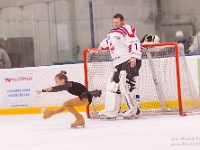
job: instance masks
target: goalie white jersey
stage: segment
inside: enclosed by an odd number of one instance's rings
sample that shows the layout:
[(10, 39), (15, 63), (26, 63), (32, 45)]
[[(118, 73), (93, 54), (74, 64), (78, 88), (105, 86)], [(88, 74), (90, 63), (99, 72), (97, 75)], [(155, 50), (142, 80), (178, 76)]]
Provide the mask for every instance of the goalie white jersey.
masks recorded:
[(123, 24), (118, 28), (111, 28), (109, 32), (108, 33), (107, 38), (103, 40), (100, 44), (101, 47), (104, 48), (109, 47), (113, 61), (114, 66), (116, 66), (128, 60), (132, 57), (136, 58), (137, 59), (141, 59), (141, 55), (142, 55), (141, 49), (140, 42), (136, 35), (136, 29), (131, 26), (127, 24)]

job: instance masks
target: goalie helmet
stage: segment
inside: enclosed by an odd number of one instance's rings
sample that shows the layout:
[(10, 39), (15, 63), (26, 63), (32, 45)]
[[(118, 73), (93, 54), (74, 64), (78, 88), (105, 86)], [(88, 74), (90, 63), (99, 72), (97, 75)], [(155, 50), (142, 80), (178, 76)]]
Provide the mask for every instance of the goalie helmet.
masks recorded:
[(141, 41), (141, 43), (158, 43), (159, 41), (159, 37), (157, 35), (147, 34), (146, 34)]

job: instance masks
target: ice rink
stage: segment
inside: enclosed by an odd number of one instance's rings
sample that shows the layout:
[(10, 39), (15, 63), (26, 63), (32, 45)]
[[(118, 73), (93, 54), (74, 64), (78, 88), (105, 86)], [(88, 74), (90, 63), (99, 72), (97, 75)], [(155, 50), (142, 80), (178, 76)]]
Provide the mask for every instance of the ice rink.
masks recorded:
[(16, 115), (0, 116), (0, 150), (180, 150), (200, 150), (200, 115), (192, 115), (185, 117), (181, 117), (177, 115), (159, 116), (145, 116), (141, 119), (129, 120), (123, 120), (107, 121), (86, 119), (86, 124), (85, 128), (71, 129), (70, 124), (74, 121), (74, 117), (69, 113), (61, 113), (47, 120), (42, 120), (42, 115)]

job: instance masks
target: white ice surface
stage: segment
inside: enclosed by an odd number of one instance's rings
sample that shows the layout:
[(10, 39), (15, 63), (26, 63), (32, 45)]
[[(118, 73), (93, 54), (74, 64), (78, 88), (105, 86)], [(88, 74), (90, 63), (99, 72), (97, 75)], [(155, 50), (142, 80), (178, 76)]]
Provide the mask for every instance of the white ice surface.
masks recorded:
[(180, 150), (200, 150), (200, 115), (194, 115), (183, 117), (177, 115), (159, 116), (144, 117), (136, 120), (123, 120), (107, 121), (86, 119), (86, 124), (85, 128), (71, 129), (70, 124), (74, 121), (74, 117), (69, 113), (63, 113), (42, 121), (42, 115), (16, 115), (0, 116), (0, 150)]

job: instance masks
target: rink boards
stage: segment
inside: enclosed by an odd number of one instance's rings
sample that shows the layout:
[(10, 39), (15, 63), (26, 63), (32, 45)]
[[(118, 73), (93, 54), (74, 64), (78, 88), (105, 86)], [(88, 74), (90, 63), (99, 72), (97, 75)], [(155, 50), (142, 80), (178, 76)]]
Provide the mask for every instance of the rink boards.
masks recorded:
[[(54, 76), (62, 70), (67, 70), (67, 75), (70, 80), (76, 81), (84, 84), (84, 77), (83, 64), (68, 64), (66, 65), (62, 65), (46, 66), (25, 68), (7, 69), (0, 69), (0, 90), (1, 88), (0, 97), (0, 114), (37, 114), (41, 113), (41, 107), (47, 107), (51, 108), (52, 107), (56, 108), (62, 105), (63, 102), (69, 99), (74, 97), (66, 91), (55, 93), (44, 93), (37, 95), (34, 90), (41, 89), (55, 85), (54, 80)], [(186, 58), (192, 78), (194, 82), (196, 90), (199, 92), (199, 69), (200, 64), (198, 60), (199, 56), (187, 56)], [(159, 102), (141, 102), (141, 107), (144, 109), (150, 109), (159, 108)], [(165, 104), (167, 107), (170, 103), (170, 107), (177, 107), (178, 103), (177, 100), (168, 100)], [(192, 100), (192, 103), (188, 104), (186, 99), (183, 101), (185, 105), (189, 107), (189, 105), (195, 105), (197, 104), (195, 100)], [(86, 107), (78, 107), (77, 110), (83, 112), (81, 111), (86, 111)], [(103, 103), (100, 107), (104, 107)]]

